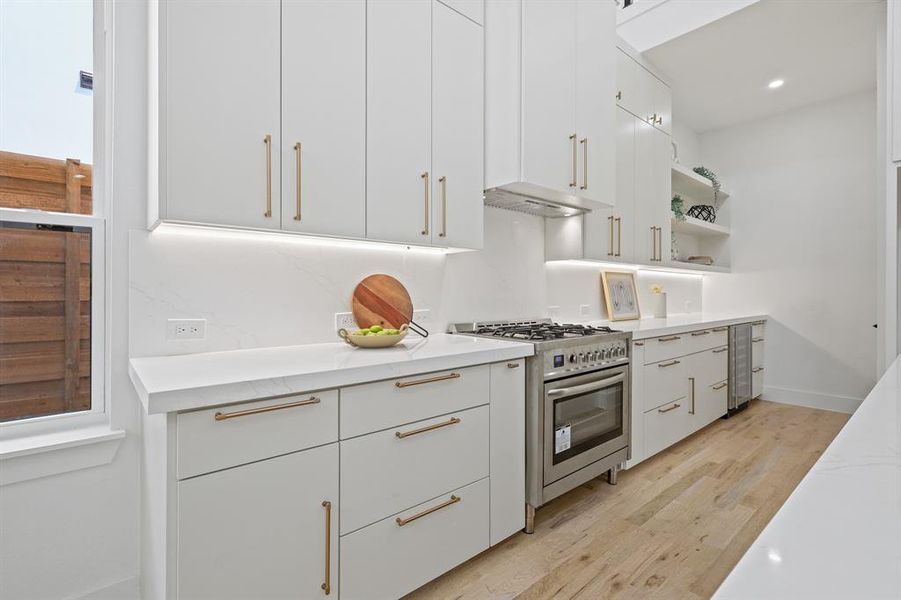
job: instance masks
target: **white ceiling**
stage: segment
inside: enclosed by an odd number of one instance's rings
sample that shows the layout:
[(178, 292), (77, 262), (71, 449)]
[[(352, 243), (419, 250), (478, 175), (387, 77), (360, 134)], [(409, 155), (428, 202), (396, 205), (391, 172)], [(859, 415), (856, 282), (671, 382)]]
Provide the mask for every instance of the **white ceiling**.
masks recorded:
[[(726, 17), (646, 51), (643, 55), (671, 80), (673, 88), (673, 118), (701, 133), (876, 87), (876, 31), (886, 4), (883, 0), (762, 0)], [(767, 84), (777, 78), (786, 80), (784, 86), (775, 90), (768, 89)]]

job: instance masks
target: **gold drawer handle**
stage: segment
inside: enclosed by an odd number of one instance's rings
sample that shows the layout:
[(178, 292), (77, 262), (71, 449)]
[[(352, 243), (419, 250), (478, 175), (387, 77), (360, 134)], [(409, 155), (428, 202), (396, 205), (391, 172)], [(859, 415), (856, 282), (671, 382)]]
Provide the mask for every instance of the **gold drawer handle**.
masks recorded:
[(764, 338), (762, 337), (752, 338), (752, 342), (755, 343), (764, 341)]
[(263, 141), (265, 146), (266, 154), (266, 210), (263, 217), (272, 218), (272, 138), (271, 134), (266, 134)]
[(245, 410), (229, 413), (216, 412), (213, 418), (217, 421), (221, 421), (234, 418), (263, 413), (279, 410), (296, 407), (312, 405), (320, 403), (321, 399), (317, 397), (311, 397), (309, 399), (295, 402)]
[(459, 378), (462, 376), (459, 373), (453, 372), (452, 373), (424, 379), (405, 382), (397, 381), (395, 384), (397, 388), (402, 388), (447, 380)]
[(403, 519), (397, 516), (396, 521), (397, 525), (401, 527), (430, 514), (457, 503), (461, 501), (461, 498), (453, 494), (450, 499), (440, 504), (425, 510), (406, 519)]
[(507, 367), (511, 369), (514, 369), (519, 367), (520, 365), (520, 363), (507, 363)]
[(400, 439), (427, 432), (452, 425), (459, 424), (462, 420), (456, 417), (452, 417), (447, 421), (427, 426), (406, 432), (402, 432), (398, 431), (394, 433), (399, 440)]
[(668, 408), (664, 409), (658, 409), (659, 414), (660, 413), (666, 413), (681, 407), (681, 405), (677, 403), (674, 403), (674, 405)]
[(673, 366), (678, 364), (682, 361), (676, 360), (674, 360), (668, 363), (659, 363), (657, 367), (662, 368)]
[(715, 349), (711, 352), (716, 353), (720, 353), (724, 352), (728, 350), (728, 347), (722, 347), (724, 348)]
[(727, 331), (728, 329), (728, 327), (718, 327), (720, 328), (715, 328), (711, 331), (716, 332), (720, 332)]
[(330, 553), (331, 521), (331, 509), (332, 505), (330, 501), (323, 501), (322, 505), (325, 509), (325, 579), (321, 587), (326, 596), (330, 594)]
[(752, 369), (752, 373), (756, 373), (764, 370), (764, 367), (759, 367)]
[(712, 389), (715, 390), (719, 390), (725, 388), (723, 387), (727, 387), (728, 383), (727, 382), (723, 382), (723, 383), (716, 385), (712, 386)]
[(667, 336), (669, 337), (664, 337), (658, 338), (658, 341), (662, 342), (673, 341), (681, 339), (681, 336)]
[(430, 195), (429, 172), (425, 171), (420, 176), (424, 183), (424, 226), (421, 235), (429, 235), (430, 217)]
[(302, 144), (298, 141), (294, 146), (296, 162), (296, 187), (295, 191), (296, 195), (296, 213), (294, 217), (294, 221), (301, 221), (302, 217)]
[(697, 332), (693, 332), (692, 331), (691, 336), (695, 336), (694, 337), (707, 335), (711, 333), (711, 331), (707, 330), (705, 331)]

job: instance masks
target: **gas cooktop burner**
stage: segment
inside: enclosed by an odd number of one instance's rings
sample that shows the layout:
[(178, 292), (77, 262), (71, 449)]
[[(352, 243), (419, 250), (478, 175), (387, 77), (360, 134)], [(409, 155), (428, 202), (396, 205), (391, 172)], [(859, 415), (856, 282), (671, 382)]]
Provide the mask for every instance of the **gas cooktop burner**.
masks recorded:
[(614, 333), (620, 333), (608, 327), (595, 327), (578, 324), (560, 324), (549, 322), (551, 323), (522, 323), (500, 324), (488, 324), (476, 328), (472, 333), (479, 335), (483, 335), (525, 340), (549, 340), (581, 337)]

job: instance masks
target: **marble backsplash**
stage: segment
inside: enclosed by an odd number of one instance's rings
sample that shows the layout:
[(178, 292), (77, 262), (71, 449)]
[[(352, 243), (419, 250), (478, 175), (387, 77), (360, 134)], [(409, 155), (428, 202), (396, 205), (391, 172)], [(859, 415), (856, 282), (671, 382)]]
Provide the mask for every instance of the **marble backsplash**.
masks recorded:
[[(486, 207), (484, 250), (453, 254), (430, 251), (325, 243), (297, 237), (234, 231), (180, 227), (130, 231), (129, 351), (132, 357), (336, 341), (333, 313), (349, 311), (349, 299), (358, 280), (378, 271), (394, 275), (408, 287), (416, 308), (430, 310), (425, 328), (442, 333), (449, 322), (550, 316), (562, 321), (584, 321), (604, 318), (600, 281), (601, 267), (593, 264), (544, 263), (544, 219)], [(703, 278), (699, 276), (638, 271), (637, 282), (640, 304), (648, 306), (651, 285), (661, 284), (668, 293), (670, 312), (700, 311)], [(166, 321), (172, 318), (206, 318), (206, 337), (201, 340), (175, 341), (166, 339)]]

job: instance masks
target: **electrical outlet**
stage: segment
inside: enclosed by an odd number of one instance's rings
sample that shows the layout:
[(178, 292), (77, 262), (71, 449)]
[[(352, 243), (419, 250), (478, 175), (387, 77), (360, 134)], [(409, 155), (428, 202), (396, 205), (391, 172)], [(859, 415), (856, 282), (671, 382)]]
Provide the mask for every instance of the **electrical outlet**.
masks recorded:
[(335, 313), (335, 329), (336, 331), (340, 329), (354, 330), (359, 329), (355, 321), (352, 313), (348, 312), (343, 312), (341, 313)]
[(431, 320), (431, 316), (430, 309), (421, 309), (419, 310), (414, 310), (412, 320), (419, 324), (423, 324), (427, 323)]
[(590, 305), (586, 304), (582, 304), (581, 306), (580, 304), (580, 316), (584, 316), (582, 317), (588, 316), (591, 314), (591, 310)]
[(554, 319), (558, 318), (560, 314), (560, 308), (557, 304), (552, 306), (548, 306), (547, 310), (549, 318)]
[(196, 340), (205, 338), (206, 319), (169, 319), (167, 322), (167, 339), (174, 340)]

